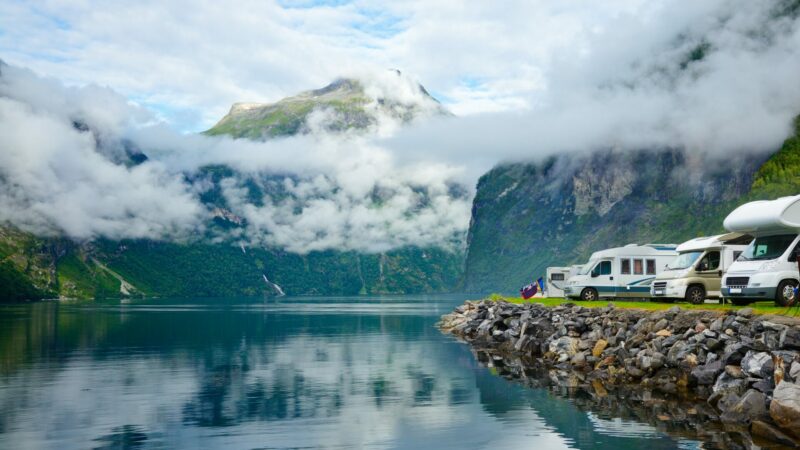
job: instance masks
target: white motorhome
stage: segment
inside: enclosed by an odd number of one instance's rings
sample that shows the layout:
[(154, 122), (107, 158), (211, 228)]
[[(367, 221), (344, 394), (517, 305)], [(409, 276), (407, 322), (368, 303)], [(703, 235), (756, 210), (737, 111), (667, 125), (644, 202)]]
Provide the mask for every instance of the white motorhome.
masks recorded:
[(724, 235), (696, 238), (683, 243), (677, 247), (678, 256), (666, 266), (664, 271), (657, 276), (651, 285), (651, 297), (656, 298), (661, 298), (673, 300), (685, 300), (694, 304), (703, 304), (707, 298), (720, 298), (721, 280), (723, 275), (741, 253), (746, 249), (746, 244), (753, 240), (751, 236), (743, 233), (729, 233)]
[(568, 279), (573, 276), (578, 274), (583, 266), (581, 265), (573, 265), (566, 267), (548, 267), (546, 271), (545, 294), (546, 297), (553, 298), (559, 297), (561, 298), (565, 297), (564, 288)]
[(742, 205), (729, 214), (724, 221), (724, 227), (731, 232), (747, 233), (755, 237), (751, 243), (727, 271), (722, 283), (722, 296), (736, 304), (746, 304), (760, 300), (774, 300), (777, 305), (791, 306), (796, 301), (793, 290), (800, 280), (795, 254), (800, 240), (800, 195), (768, 201), (755, 201)]
[(570, 278), (564, 290), (567, 297), (590, 301), (602, 298), (627, 298), (650, 297), (650, 286), (655, 276), (661, 273), (668, 262), (672, 261), (677, 254), (675, 244), (648, 244), (642, 245), (630, 244), (623, 247), (615, 248), (594, 252), (579, 274)]

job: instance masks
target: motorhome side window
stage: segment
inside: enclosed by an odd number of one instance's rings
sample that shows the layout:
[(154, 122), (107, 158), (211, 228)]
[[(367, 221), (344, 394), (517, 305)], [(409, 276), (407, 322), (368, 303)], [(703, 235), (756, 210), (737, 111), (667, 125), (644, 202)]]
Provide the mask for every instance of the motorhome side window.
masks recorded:
[(628, 259), (622, 259), (621, 262), (621, 269), (620, 273), (623, 274), (629, 274), (631, 273), (630, 260)]
[(716, 251), (714, 252), (710, 252), (705, 256), (702, 259), (697, 267), (701, 270), (712, 271), (718, 269), (720, 264), (720, 253)]
[(633, 262), (634, 270), (634, 274), (639, 275), (643, 274), (644, 273), (643, 260), (641, 259), (634, 259)]
[(654, 259), (647, 259), (646, 262), (646, 273), (649, 275), (655, 275), (656, 273), (656, 260)]
[(562, 281), (565, 279), (565, 275), (562, 273), (553, 273), (551, 276), (551, 281)]
[(611, 275), (611, 261), (602, 261), (596, 265), (592, 272), (595, 276), (600, 275)]

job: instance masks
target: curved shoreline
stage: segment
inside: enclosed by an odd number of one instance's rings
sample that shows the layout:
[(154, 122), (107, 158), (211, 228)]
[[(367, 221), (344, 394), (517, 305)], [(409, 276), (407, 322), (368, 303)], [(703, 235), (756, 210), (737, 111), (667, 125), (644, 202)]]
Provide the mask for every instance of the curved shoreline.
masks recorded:
[(530, 385), (556, 387), (573, 392), (582, 392), (606, 405), (615, 402), (629, 409), (658, 399), (661, 405), (671, 405), (668, 413), (640, 416), (683, 429), (693, 429), (701, 439), (708, 439), (724, 448), (749, 447), (755, 441), (800, 448), (800, 320), (783, 316), (757, 316), (748, 308), (733, 312), (686, 310), (676, 307), (663, 311), (624, 309), (614, 307), (588, 308), (569, 303), (554, 307), (483, 300), (463, 304), (441, 318), (440, 329), (470, 343), (480, 363), (497, 368), (500, 374)]

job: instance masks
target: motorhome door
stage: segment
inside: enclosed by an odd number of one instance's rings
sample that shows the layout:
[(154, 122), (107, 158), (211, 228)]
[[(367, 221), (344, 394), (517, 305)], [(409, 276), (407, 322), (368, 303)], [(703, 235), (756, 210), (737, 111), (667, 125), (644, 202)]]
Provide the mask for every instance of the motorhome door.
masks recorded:
[(722, 270), (721, 253), (719, 250), (709, 250), (703, 255), (695, 265), (696, 276), (702, 279), (708, 294), (718, 295), (721, 287)]
[(612, 270), (612, 260), (602, 260), (597, 263), (591, 272), (591, 286), (597, 290), (599, 296), (612, 297), (616, 296), (616, 287)]

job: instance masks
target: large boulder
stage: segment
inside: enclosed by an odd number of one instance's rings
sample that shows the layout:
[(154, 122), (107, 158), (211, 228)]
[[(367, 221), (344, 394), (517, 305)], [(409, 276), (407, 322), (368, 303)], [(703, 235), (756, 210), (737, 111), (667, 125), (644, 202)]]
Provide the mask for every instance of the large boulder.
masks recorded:
[(789, 448), (796, 448), (800, 445), (793, 439), (766, 422), (758, 420), (754, 420), (751, 425), (751, 433), (756, 436), (781, 444)]
[(781, 333), (780, 338), (779, 344), (782, 349), (787, 349), (800, 350), (800, 328), (796, 327), (788, 327)]
[(569, 357), (573, 357), (578, 350), (579, 343), (579, 339), (566, 336), (564, 336), (552, 341), (549, 345), (549, 351), (559, 355), (565, 354)]
[(693, 368), (690, 375), (690, 380), (697, 385), (710, 385), (714, 384), (719, 374), (723, 372), (724, 368), (721, 360), (717, 360), (710, 363)]
[(744, 371), (750, 375), (758, 378), (762, 378), (770, 376), (774, 370), (773, 360), (770, 354), (766, 352), (760, 352), (748, 351), (744, 358), (742, 359), (741, 366)]
[(773, 420), (782, 428), (791, 431), (796, 435), (800, 435), (800, 384), (783, 381), (775, 388), (770, 406), (770, 414)]
[(769, 416), (767, 409), (767, 397), (764, 393), (751, 389), (746, 392), (738, 401), (722, 412), (720, 416), (720, 420), (725, 423), (743, 425), (748, 424), (753, 420), (767, 420)]

